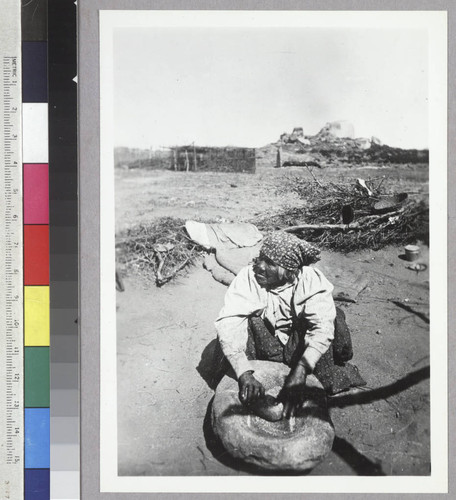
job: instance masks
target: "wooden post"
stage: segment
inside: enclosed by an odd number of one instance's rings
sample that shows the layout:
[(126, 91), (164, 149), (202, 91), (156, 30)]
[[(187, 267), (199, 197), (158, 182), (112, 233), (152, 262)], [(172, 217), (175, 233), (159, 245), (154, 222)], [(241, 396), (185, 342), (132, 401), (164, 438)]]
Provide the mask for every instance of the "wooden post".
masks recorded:
[(173, 168), (175, 172), (177, 169), (177, 153), (175, 148), (173, 148)]
[(194, 171), (198, 170), (197, 169), (197, 158), (195, 145), (193, 142), (193, 158), (194, 162), (192, 163), (194, 163), (193, 168), (194, 166)]
[(189, 150), (185, 149), (185, 158), (186, 172), (190, 171), (189, 170), (189, 160), (188, 151)]
[(282, 167), (281, 152), (281, 147), (279, 146), (277, 150), (276, 168), (280, 168)]

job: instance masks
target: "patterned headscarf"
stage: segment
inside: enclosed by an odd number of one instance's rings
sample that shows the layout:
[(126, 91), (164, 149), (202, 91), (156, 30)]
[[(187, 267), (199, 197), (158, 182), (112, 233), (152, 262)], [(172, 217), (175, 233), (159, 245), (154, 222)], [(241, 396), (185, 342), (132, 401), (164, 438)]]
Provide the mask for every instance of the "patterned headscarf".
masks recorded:
[(305, 241), (289, 233), (281, 231), (277, 231), (269, 235), (264, 239), (260, 252), (260, 258), (265, 257), (269, 259), (276, 264), (281, 266), (286, 269), (293, 271), (305, 266), (312, 264), (320, 260), (320, 250), (316, 247)]

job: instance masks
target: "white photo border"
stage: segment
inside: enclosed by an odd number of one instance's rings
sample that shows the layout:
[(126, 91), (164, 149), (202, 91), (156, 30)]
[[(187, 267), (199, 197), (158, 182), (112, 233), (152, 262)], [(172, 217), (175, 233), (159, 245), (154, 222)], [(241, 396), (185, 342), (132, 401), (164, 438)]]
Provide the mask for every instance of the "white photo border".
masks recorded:
[[(233, 492), (306, 493), (442, 493), (448, 492), (448, 471), (447, 290), (447, 212), (446, 181), (442, 190), (442, 180), (447, 178), (447, 17), (445, 11), (198, 11), (100, 10), (100, 256), (100, 492), (182, 492), (229, 493)], [(430, 213), (430, 303), (431, 427), (431, 472), (430, 476), (366, 477), (327, 476), (277, 477), (233, 476), (162, 477), (158, 476), (140, 477), (118, 476), (117, 419), (116, 329), (114, 200), (113, 67), (113, 29), (128, 26), (217, 27), (265, 27), (380, 28), (427, 29), (429, 37), (429, 135), (430, 163), (429, 167)]]

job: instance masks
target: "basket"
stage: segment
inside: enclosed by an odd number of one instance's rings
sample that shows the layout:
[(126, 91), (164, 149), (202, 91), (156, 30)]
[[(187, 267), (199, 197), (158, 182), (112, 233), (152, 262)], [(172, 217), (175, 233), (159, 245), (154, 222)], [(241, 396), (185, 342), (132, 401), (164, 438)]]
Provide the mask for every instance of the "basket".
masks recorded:
[(385, 213), (392, 211), (400, 207), (403, 203), (408, 197), (408, 193), (399, 193), (399, 194), (391, 196), (386, 197), (375, 203), (373, 207), (373, 212), (378, 214)]

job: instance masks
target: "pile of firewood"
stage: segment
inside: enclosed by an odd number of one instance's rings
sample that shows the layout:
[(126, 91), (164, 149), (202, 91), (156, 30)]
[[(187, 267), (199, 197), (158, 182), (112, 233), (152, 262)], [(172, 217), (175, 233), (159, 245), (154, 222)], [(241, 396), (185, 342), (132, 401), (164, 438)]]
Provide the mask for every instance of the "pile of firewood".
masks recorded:
[(138, 225), (121, 233), (116, 236), (116, 260), (125, 270), (134, 272), (146, 278), (153, 278), (157, 286), (161, 286), (173, 279), (182, 271), (193, 263), (198, 256), (202, 253), (203, 249), (189, 238), (185, 230), (185, 221), (178, 218), (162, 217), (149, 224)]
[[(426, 202), (412, 199), (405, 195), (399, 198), (398, 193), (388, 192), (382, 189), (383, 179), (379, 182), (366, 182), (360, 179), (356, 182), (338, 183), (333, 182), (323, 183), (316, 181), (303, 181), (292, 188), (301, 195), (307, 202), (305, 207), (285, 209), (279, 213), (263, 216), (253, 221), (262, 232), (281, 229), (296, 233), (299, 236), (324, 248), (346, 252), (367, 249), (377, 250), (388, 245), (401, 245), (421, 241), (427, 244), (429, 240), (429, 208)], [(402, 201), (396, 203), (381, 209), (376, 209), (381, 201), (398, 199)]]

